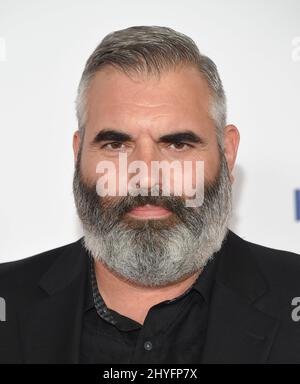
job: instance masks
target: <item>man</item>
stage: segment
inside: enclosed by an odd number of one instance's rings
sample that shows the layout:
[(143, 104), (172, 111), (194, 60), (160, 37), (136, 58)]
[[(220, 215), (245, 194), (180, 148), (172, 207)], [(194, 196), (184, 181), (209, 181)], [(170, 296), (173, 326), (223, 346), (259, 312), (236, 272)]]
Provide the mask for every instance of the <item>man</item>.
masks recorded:
[[(84, 237), (75, 242), (20, 261), (3, 264), (0, 268), (0, 295), (6, 301), (6, 321), (0, 324), (0, 362), (36, 363), (300, 363), (300, 325), (297, 321), (297, 307), (292, 305), (300, 294), (300, 259), (298, 255), (268, 248), (245, 241), (227, 228), (231, 213), (231, 185), (234, 180), (232, 174), (238, 150), (239, 134), (236, 126), (226, 124), (226, 103), (224, 91), (215, 64), (207, 57), (201, 54), (191, 39), (169, 28), (153, 26), (139, 26), (117, 31), (105, 37), (87, 61), (79, 86), (76, 103), (79, 128), (73, 136), (75, 167), (73, 188), (77, 211), (83, 227)], [(166, 180), (160, 171), (156, 179), (149, 173), (130, 172), (123, 164), (125, 158), (129, 165), (149, 170), (155, 161), (179, 165), (192, 164), (190, 170), (180, 167), (169, 174), (170, 194), (164, 193)], [(195, 193), (200, 192), (200, 204), (188, 205), (188, 193), (174, 193), (181, 182), (175, 176), (191, 182)], [(197, 164), (204, 164), (202, 184), (198, 179)], [(115, 170), (103, 181), (103, 165)], [(108, 184), (115, 193), (103, 193)], [(125, 178), (127, 190), (121, 194)]]

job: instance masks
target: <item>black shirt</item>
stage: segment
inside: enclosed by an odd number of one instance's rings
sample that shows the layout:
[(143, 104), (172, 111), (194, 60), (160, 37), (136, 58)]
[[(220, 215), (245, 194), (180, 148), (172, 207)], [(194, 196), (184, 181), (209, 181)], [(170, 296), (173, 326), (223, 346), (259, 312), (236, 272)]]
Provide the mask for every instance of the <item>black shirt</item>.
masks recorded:
[(201, 356), (206, 334), (210, 298), (215, 276), (216, 262), (214, 258), (209, 262), (193, 285), (177, 298), (159, 303), (151, 307), (148, 312), (143, 325), (107, 307), (101, 296), (97, 286), (93, 260), (90, 255), (90, 263), (89, 274), (87, 284), (80, 352), (80, 363), (101, 364), (115, 364), (128, 363), (139, 364), (162, 363), (200, 363)]

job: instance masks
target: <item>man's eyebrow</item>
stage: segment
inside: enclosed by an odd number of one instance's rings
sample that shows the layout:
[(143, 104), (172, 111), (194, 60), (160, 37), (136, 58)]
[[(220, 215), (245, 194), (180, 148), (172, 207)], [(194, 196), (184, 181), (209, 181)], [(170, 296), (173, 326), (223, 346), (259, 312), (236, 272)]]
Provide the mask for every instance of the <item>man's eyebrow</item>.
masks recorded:
[(98, 144), (103, 141), (107, 141), (109, 140), (121, 142), (130, 141), (132, 140), (132, 138), (129, 134), (118, 131), (111, 129), (104, 129), (100, 131), (99, 131), (94, 138), (91, 144), (93, 145)]
[(166, 135), (164, 135), (159, 138), (159, 142), (176, 143), (184, 141), (194, 143), (199, 143), (204, 145), (208, 142), (203, 138), (199, 136), (195, 133), (191, 131), (184, 131), (182, 132), (174, 133)]

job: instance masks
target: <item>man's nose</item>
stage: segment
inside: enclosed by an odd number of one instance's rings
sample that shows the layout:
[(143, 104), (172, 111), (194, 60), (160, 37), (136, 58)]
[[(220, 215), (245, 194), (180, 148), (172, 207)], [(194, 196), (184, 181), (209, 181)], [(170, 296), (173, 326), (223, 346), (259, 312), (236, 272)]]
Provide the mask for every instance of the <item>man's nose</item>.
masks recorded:
[(159, 162), (165, 159), (160, 152), (156, 147), (155, 144), (144, 144), (137, 147), (128, 162), (128, 170), (130, 170), (130, 164), (135, 168), (139, 167), (134, 174), (129, 173), (128, 179), (130, 180), (137, 172), (139, 176), (137, 185), (141, 188), (148, 188), (150, 191), (157, 183), (161, 188), (162, 182), (161, 174), (157, 174), (152, 172), (152, 168), (153, 162)]

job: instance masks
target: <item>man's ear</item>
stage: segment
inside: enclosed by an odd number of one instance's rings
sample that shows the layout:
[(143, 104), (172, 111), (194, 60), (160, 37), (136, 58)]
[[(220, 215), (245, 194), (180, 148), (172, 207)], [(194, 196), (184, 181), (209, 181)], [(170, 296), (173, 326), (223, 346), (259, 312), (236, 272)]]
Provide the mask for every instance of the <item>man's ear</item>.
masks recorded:
[(224, 150), (229, 172), (231, 183), (233, 183), (234, 179), (232, 173), (236, 159), (239, 145), (240, 137), (239, 131), (238, 130), (236, 126), (232, 125), (228, 125), (225, 127), (224, 138)]
[(81, 136), (79, 131), (78, 129), (75, 133), (74, 131), (73, 140), (73, 146), (74, 160), (75, 165), (76, 163), (80, 146)]

